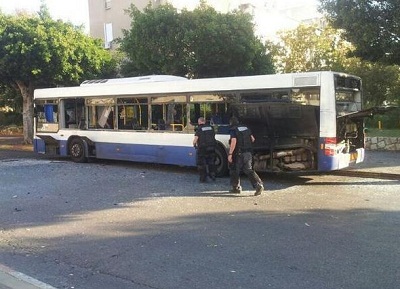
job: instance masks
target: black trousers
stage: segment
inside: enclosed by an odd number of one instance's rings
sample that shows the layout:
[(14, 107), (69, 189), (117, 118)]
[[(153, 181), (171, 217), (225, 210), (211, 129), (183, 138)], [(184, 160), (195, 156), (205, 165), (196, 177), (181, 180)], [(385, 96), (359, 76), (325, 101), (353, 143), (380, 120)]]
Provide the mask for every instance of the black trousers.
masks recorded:
[(215, 150), (213, 149), (199, 149), (197, 150), (196, 159), (197, 165), (200, 177), (200, 181), (205, 181), (207, 177), (208, 176), (209, 176), (213, 179), (215, 179), (216, 175), (215, 156)]
[(230, 165), (229, 170), (230, 168), (230, 182), (232, 187), (236, 189), (241, 188), (240, 177), (240, 173), (242, 172), (248, 177), (254, 189), (264, 185), (263, 182), (253, 168), (253, 157), (251, 152), (243, 152), (245, 153), (240, 153), (233, 156), (233, 161)]

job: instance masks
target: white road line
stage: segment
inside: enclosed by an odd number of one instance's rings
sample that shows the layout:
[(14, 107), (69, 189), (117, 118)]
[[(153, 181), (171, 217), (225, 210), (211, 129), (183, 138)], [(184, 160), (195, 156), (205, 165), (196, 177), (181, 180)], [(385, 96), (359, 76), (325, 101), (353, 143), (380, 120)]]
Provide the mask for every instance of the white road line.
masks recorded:
[(18, 272), (4, 265), (0, 264), (0, 288), (2, 283), (10, 288), (16, 288), (14, 289), (20, 288), (22, 287), (9, 287), (12, 286), (20, 286), (22, 282), (26, 284), (23, 288), (42, 289), (58, 289), (24, 274), (20, 272)]

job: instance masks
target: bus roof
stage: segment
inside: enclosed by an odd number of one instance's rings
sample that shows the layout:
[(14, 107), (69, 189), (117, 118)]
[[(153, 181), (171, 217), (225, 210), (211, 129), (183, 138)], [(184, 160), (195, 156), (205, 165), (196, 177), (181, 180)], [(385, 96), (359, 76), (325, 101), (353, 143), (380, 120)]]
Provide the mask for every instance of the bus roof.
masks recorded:
[(149, 76), (130, 77), (124, 78), (106, 79), (102, 79), (86, 80), (80, 84), (82, 85), (80, 86), (91, 85), (95, 85), (93, 84), (100, 85), (116, 84), (129, 83), (143, 83), (156, 82), (173, 81), (177, 81), (188, 80), (187, 78), (178, 76), (168, 75), (147, 75)]
[(180, 78), (175, 77), (171, 78), (167, 77), (165, 81), (142, 81), (138, 80), (134, 81), (110, 81), (100, 85), (96, 85), (82, 84), (81, 86), (52, 88), (36, 89), (34, 93), (34, 99), (41, 99), (71, 98), (82, 97), (104, 97), (144, 95), (177, 94), (215, 93), (222, 92), (265, 89), (272, 88), (319, 86), (322, 74), (332, 74), (335, 72), (313, 72), (286, 74), (279, 74), (214, 78), (195, 79), (184, 81)]

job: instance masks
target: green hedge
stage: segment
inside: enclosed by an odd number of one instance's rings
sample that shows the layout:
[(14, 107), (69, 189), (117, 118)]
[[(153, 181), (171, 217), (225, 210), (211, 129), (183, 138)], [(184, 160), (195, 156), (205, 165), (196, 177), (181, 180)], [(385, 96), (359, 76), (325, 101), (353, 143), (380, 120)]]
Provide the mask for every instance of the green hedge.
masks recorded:
[[(400, 108), (397, 108), (383, 115), (377, 115), (371, 118), (367, 118), (365, 122), (365, 127), (373, 129), (377, 128), (386, 129), (400, 129)], [(380, 128), (379, 126), (379, 121), (381, 126)]]

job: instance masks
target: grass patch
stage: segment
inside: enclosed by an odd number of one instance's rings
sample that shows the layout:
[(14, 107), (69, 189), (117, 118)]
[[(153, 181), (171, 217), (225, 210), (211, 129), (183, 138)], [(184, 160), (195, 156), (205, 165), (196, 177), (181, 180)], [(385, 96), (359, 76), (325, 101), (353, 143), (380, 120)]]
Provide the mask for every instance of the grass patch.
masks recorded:
[(400, 137), (400, 129), (367, 129), (366, 134), (367, 137)]

